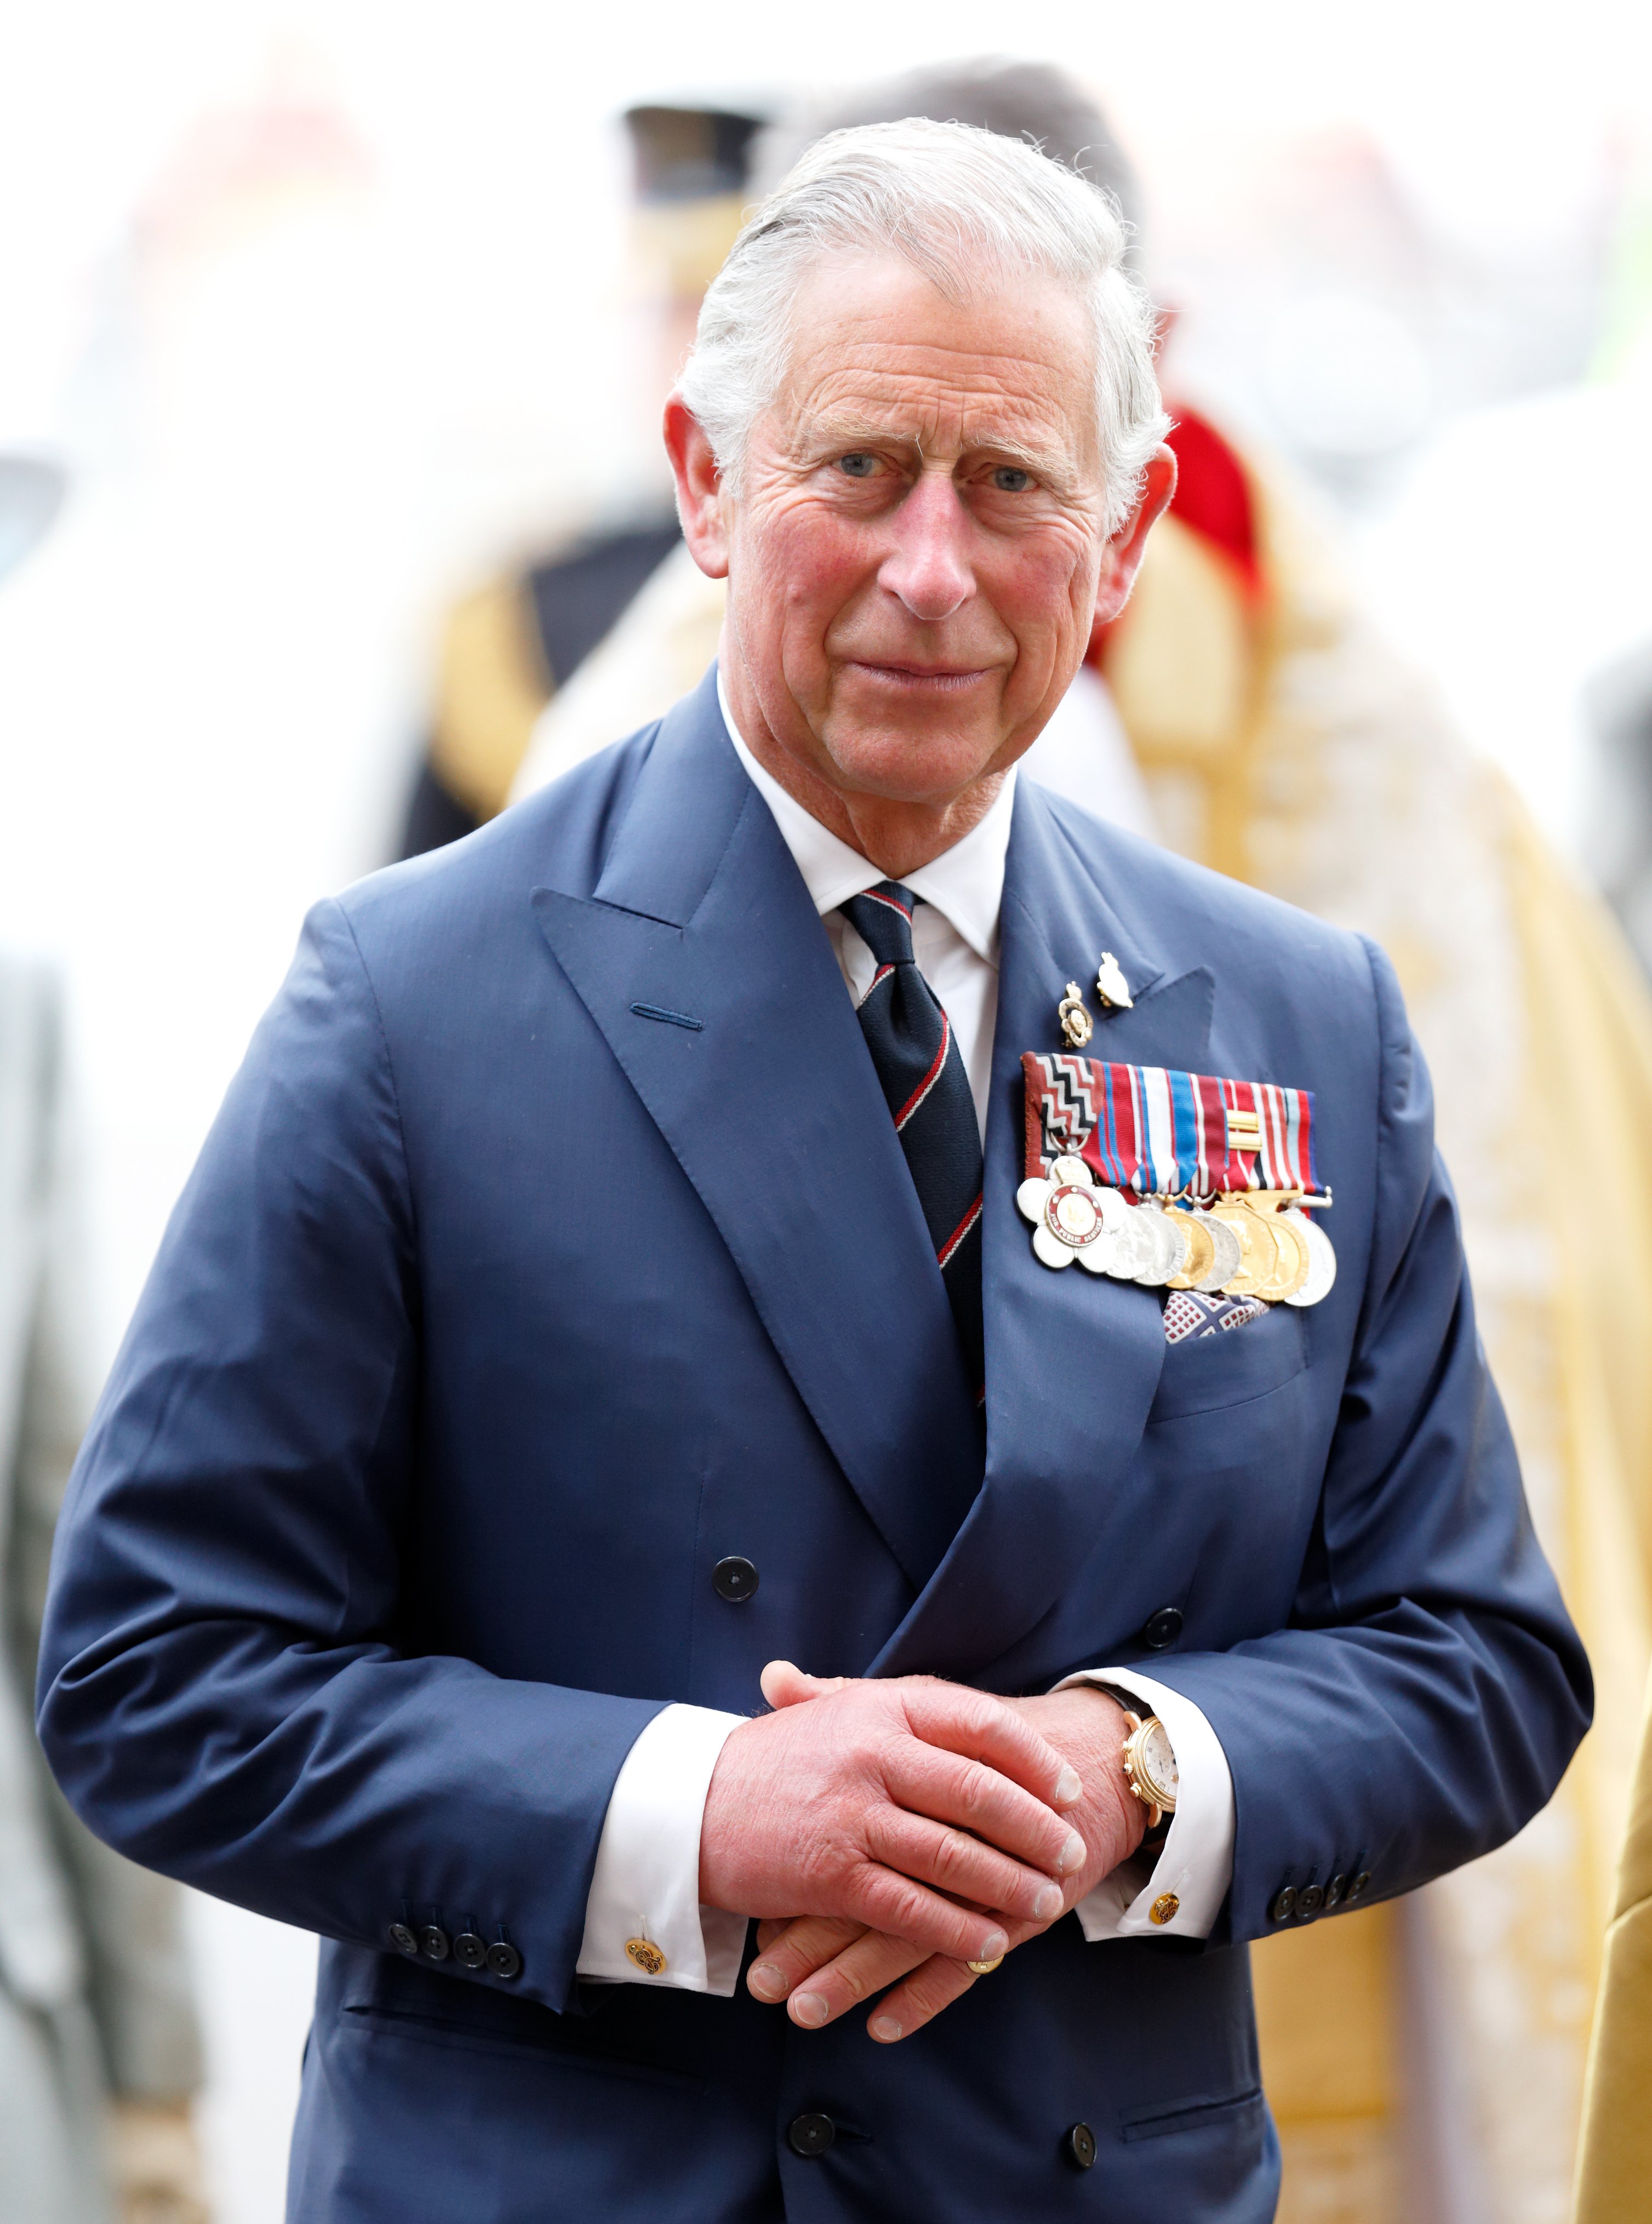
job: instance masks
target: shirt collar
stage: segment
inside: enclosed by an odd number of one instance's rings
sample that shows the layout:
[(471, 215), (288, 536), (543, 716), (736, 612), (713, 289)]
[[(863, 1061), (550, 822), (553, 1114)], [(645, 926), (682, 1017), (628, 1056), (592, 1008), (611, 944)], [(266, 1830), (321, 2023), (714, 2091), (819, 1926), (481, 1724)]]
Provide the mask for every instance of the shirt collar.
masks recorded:
[[(988, 812), (958, 843), (906, 877), (902, 883), (939, 911), (979, 958), (997, 966), (999, 913), (1014, 803), (1016, 769), (1012, 768)], [(741, 762), (769, 807), (820, 913), (826, 913), (885, 878), (880, 869), (816, 820), (755, 758), (736, 725), (719, 667), (717, 683), (719, 705), (729, 736)]]

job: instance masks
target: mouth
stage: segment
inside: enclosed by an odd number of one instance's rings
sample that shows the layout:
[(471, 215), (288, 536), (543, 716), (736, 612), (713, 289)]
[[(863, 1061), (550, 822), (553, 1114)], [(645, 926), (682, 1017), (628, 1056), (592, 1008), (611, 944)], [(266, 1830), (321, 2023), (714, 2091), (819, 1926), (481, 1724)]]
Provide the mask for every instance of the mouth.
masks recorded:
[(969, 667), (858, 659), (851, 660), (850, 668), (877, 684), (902, 692), (942, 697), (961, 693), (991, 677), (996, 667)]

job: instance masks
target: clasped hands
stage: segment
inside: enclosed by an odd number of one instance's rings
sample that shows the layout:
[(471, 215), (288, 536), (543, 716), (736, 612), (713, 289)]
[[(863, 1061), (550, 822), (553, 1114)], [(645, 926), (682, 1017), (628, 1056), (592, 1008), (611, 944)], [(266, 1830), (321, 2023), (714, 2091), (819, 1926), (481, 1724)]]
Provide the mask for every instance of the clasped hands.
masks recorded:
[(871, 2038), (888, 2044), (920, 2028), (977, 1981), (969, 1962), (990, 1962), (1049, 1927), (1136, 1850), (1147, 1821), (1121, 1770), (1125, 1720), (1116, 1701), (1089, 1685), (1018, 1701), (927, 1677), (882, 1680), (814, 1679), (785, 1661), (765, 1668), (761, 1687), (774, 1712), (744, 1724), (725, 1741), (711, 1782), (701, 1829), (699, 1897), (703, 1904), (759, 1918), (759, 1956), (747, 1974), (750, 1989), (807, 2028), (820, 2027), (892, 1985), (868, 2018)]

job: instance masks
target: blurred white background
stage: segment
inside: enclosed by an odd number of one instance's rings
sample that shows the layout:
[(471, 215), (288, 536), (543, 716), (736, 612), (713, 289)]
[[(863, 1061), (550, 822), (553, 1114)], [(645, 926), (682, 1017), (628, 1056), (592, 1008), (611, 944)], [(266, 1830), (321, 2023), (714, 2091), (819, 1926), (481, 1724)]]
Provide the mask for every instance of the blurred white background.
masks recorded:
[[(822, 14), (739, 1), (597, 11), (507, 1), (54, 0), (0, 25), (0, 447), (35, 445), (67, 463), (73, 490), (53, 540), (0, 593), (0, 938), (58, 954), (69, 971), (98, 1208), (106, 1360), (223, 1087), (284, 967), (306, 906), (389, 856), (410, 783), (434, 617), (453, 591), (548, 530), (657, 482), (625, 258), (623, 106), (648, 95), (848, 84), (942, 56), (1004, 51), (1005, 12), (977, 1), (840, 0)], [(1652, 12), (1624, 0), (1472, 7), (1460, 0), (1153, 5), (1045, 0), (1015, 51), (1063, 62), (1102, 93), (1146, 178), (1156, 290), (1179, 305), (1177, 387), (1256, 441), (1290, 455), (1334, 512), (1379, 615), (1576, 854), (1591, 776), (1579, 701), (1588, 673), (1652, 631)], [(212, 2060), (204, 2124), (220, 2224), (274, 2224), (314, 1962), (312, 1940), (199, 1900), (193, 1935)]]

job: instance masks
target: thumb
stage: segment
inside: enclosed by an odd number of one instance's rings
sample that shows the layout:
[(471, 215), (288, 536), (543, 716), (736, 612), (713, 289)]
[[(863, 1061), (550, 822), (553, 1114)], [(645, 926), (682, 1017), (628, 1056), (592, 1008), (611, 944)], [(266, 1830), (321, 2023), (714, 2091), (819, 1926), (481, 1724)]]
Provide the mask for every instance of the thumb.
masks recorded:
[(809, 1676), (788, 1660), (770, 1661), (761, 1672), (760, 1687), (766, 1702), (776, 1710), (841, 1690), (850, 1679), (843, 1677), (823, 1679)]

